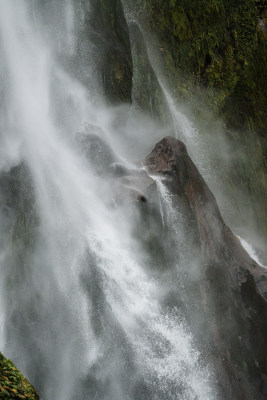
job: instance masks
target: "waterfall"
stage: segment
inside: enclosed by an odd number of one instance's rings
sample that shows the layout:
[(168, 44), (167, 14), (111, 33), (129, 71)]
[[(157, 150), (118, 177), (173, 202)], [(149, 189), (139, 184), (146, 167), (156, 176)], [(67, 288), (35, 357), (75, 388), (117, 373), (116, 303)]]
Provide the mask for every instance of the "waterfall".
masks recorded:
[[(112, 185), (106, 175), (96, 172), (93, 161), (86, 158), (82, 149), (75, 144), (75, 132), (82, 132), (85, 139), (90, 136), (85, 127), (93, 127), (112, 150), (118, 160), (123, 160), (131, 166), (126, 149), (129, 142), (128, 123), (123, 126), (124, 137), (116, 137), (113, 122), (119, 112), (95, 101), (93, 96), (60, 61), (72, 53), (75, 41), (75, 2), (58, 2), (63, 9), (59, 26), (47, 25), (47, 20), (41, 18), (43, 10), (39, 2), (20, 0), (0, 0), (0, 30), (1, 116), (0, 120), (1, 148), (1, 172), (7, 174), (18, 166), (29, 186), (26, 186), (27, 208), (32, 201), (34, 211), (29, 211), (29, 223), (34, 237), (29, 245), (16, 239), (15, 216), (11, 209), (1, 210), (0, 260), (1, 264), (0, 303), (0, 339), (1, 351), (14, 360), (35, 386), (43, 400), (71, 400), (76, 399), (123, 400), (156, 399), (203, 400), (216, 398), (212, 380), (211, 367), (206, 364), (197, 343), (179, 307), (165, 307), (162, 301), (163, 283), (166, 269), (178, 292), (181, 279), (177, 263), (185, 263), (181, 241), (182, 227), (170, 228), (170, 220), (177, 214), (163, 185), (155, 176), (161, 197), (164, 226), (156, 229), (171, 229), (177, 246), (169, 260), (170, 265), (158, 260), (145, 247), (138, 233), (142, 224), (142, 216), (136, 206), (114, 207)], [(153, 271), (156, 264), (161, 262), (161, 270)], [(60, 32), (53, 43), (56, 27)], [(136, 119), (136, 127), (142, 123)]]

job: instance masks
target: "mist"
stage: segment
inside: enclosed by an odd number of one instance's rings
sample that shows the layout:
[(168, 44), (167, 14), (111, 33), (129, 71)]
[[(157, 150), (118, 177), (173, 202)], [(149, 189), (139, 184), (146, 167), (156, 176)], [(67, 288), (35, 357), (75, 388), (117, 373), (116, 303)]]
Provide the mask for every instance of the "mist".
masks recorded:
[[(106, 100), (94, 60), (95, 44), (89, 36), (86, 46), (86, 56), (77, 67), (77, 53), (81, 46), (81, 32), (91, 10), (89, 2), (53, 1), (0, 0), (0, 99), (1, 193), (0, 263), (1, 272), (0, 293), (0, 348), (19, 367), (34, 386), (43, 400), (97, 399), (101, 400), (220, 399), (212, 363), (201, 340), (203, 322), (196, 307), (202, 259), (195, 225), (188, 223), (189, 208), (170, 191), (168, 179), (149, 172), (143, 161), (157, 142), (166, 136), (172, 136), (184, 142), (191, 157), (216, 196), (226, 221), (231, 221), (230, 205), (221, 188), (218, 157), (226, 170), (237, 153), (224, 157), (228, 145), (222, 134), (220, 141), (212, 139), (210, 131), (205, 138), (201, 124), (195, 117), (190, 118), (190, 109), (185, 105), (176, 103), (150, 53), (150, 60), (171, 119), (163, 122), (142, 111), (134, 104), (111, 104)], [(10, 185), (11, 198), (2, 188)]]

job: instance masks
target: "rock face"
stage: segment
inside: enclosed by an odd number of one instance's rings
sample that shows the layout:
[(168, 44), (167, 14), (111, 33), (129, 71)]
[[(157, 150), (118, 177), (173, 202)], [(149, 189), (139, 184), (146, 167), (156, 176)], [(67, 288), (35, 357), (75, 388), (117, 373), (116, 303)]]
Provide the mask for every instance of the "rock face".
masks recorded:
[[(90, 8), (87, 14), (89, 19), (85, 23), (84, 39), (85, 44), (89, 37), (93, 47), (93, 52), (92, 56), (97, 65), (98, 73), (102, 88), (107, 99), (112, 103), (127, 102), (131, 102), (132, 80), (132, 63), (131, 50), (128, 27), (126, 22), (122, 5), (120, 0), (107, 0), (103, 1), (93, 0), (90, 3)], [(90, 26), (90, 32), (87, 31)]]
[[(266, 71), (262, 71), (262, 64), (266, 63), (266, 34), (258, 28), (258, 17), (261, 17), (261, 27), (264, 23), (264, 12), (267, 3), (263, 0), (239, 0), (232, 2), (227, 0), (213, 1), (203, 0), (200, 8), (198, 2), (182, 0), (178, 1), (168, 0), (128, 0), (134, 10), (137, 17), (153, 34), (158, 36), (156, 45), (160, 51), (165, 68), (169, 76), (173, 78), (173, 85), (177, 90), (180, 96), (188, 99), (193, 88), (190, 81), (194, 78), (196, 86), (203, 87), (212, 87), (220, 90), (220, 97), (217, 92), (206, 98), (212, 108), (219, 108), (221, 112), (231, 124), (242, 126), (250, 120), (259, 128), (266, 128), (266, 101), (263, 97), (261, 79), (266, 79)], [(206, 95), (204, 90), (202, 97)]]
[(112, 200), (114, 205), (125, 205), (133, 203), (147, 203), (147, 198), (153, 190), (156, 191), (156, 186), (154, 181), (147, 175), (146, 171), (138, 168), (130, 168), (119, 161), (108, 143), (104, 140), (105, 134), (101, 129), (95, 126), (88, 126), (85, 132), (76, 133), (74, 143), (80, 153), (89, 163), (91, 168), (93, 168), (96, 174), (108, 179), (110, 185), (109, 190), (112, 195)]
[(143, 35), (139, 27), (136, 23), (132, 22), (129, 25), (130, 36), (131, 40), (131, 47), (133, 62), (133, 84), (132, 97), (133, 103), (138, 109), (151, 115), (151, 117), (163, 123), (169, 122), (171, 117), (169, 112), (164, 94), (158, 81), (158, 79), (151, 65)]
[(159, 174), (166, 177), (166, 181), (172, 193), (177, 195), (178, 200), (187, 203), (189, 212), (196, 222), (196, 236), (200, 246), (201, 260), (199, 280), (196, 285), (196, 292), (199, 296), (196, 302), (202, 321), (200, 330), (204, 349), (216, 370), (217, 382), (222, 399), (265, 399), (267, 394), (267, 270), (250, 258), (228, 226), (224, 223), (215, 198), (189, 156), (183, 143), (171, 137), (166, 137), (157, 144), (153, 150), (146, 158), (144, 163), (149, 171), (154, 174)]
[(34, 208), (34, 191), (31, 176), (28, 168), (26, 164), (23, 162), (7, 171), (2, 171), (0, 174), (0, 185), (1, 189), (0, 202), (0, 211), (2, 219), (6, 225), (6, 229), (10, 231), (11, 240), (16, 241), (16, 251), (19, 252), (21, 246), (24, 249), (24, 245), (31, 246), (34, 241), (36, 222), (37, 224), (37, 217)]
[[(223, 0), (213, 1), (203, 0), (200, 7), (198, 1), (180, 0), (127, 0), (126, 3), (130, 10), (129, 15), (134, 15), (134, 19), (147, 35), (151, 34), (149, 40), (153, 45), (153, 50), (157, 55), (156, 64), (161, 65), (161, 69), (174, 98), (178, 101), (189, 105), (199, 118), (200, 126), (206, 121), (205, 131), (209, 132), (214, 121), (209, 110), (215, 111), (215, 119), (220, 116), (232, 132), (226, 131), (223, 135), (225, 142), (230, 141), (230, 147), (237, 156), (229, 169), (229, 158), (220, 170), (225, 171), (225, 191), (229, 192), (233, 206), (243, 214), (251, 215), (251, 223), (256, 225), (254, 229), (267, 239), (267, 210), (266, 206), (267, 186), (267, 138), (266, 134), (267, 124), (267, 99), (262, 83), (267, 81), (267, 35), (265, 31), (266, 21), (266, 0), (239, 0), (235, 1)], [(245, 205), (240, 202), (240, 191), (246, 199)]]
[(10, 360), (7, 360), (0, 352), (0, 398), (7, 400), (10, 399), (18, 400), (22, 399), (35, 400), (40, 399), (35, 390), (23, 375), (18, 370)]

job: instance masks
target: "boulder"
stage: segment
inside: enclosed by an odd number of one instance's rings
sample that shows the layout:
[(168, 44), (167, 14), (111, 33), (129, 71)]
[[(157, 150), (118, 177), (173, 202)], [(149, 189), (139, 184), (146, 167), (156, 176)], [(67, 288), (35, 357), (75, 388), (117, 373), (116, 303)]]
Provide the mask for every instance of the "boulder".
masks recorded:
[(158, 174), (166, 178), (166, 182), (171, 192), (177, 196), (177, 201), (185, 202), (188, 207), (188, 224), (192, 224), (193, 217), (196, 228), (196, 236), (199, 243), (199, 278), (196, 284), (198, 296), (195, 305), (198, 309), (198, 318), (202, 321), (198, 326), (198, 334), (208, 358), (214, 367), (221, 399), (266, 399), (267, 393), (267, 270), (256, 263), (244, 249), (238, 239), (224, 222), (215, 198), (188, 154), (185, 145), (181, 142), (171, 137), (166, 137), (158, 143), (144, 161), (144, 165), (151, 174)]

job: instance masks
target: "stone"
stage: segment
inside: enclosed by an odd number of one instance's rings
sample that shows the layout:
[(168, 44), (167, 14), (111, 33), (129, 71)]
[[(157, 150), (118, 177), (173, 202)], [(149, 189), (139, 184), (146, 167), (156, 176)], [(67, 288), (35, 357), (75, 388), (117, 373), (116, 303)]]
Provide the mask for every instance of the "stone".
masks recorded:
[(199, 296), (195, 303), (198, 310), (199, 325), (197, 329), (208, 358), (215, 367), (220, 398), (227, 399), (265, 399), (267, 395), (267, 292), (267, 270), (255, 262), (244, 249), (238, 239), (224, 222), (214, 196), (188, 154), (184, 144), (172, 137), (166, 137), (158, 143), (144, 161), (144, 165), (150, 173), (164, 176), (172, 194), (176, 194), (178, 201), (185, 201), (188, 206), (188, 223), (192, 224), (191, 218), (195, 221), (197, 238), (200, 245), (200, 252), (199, 279), (196, 283), (196, 292)]

